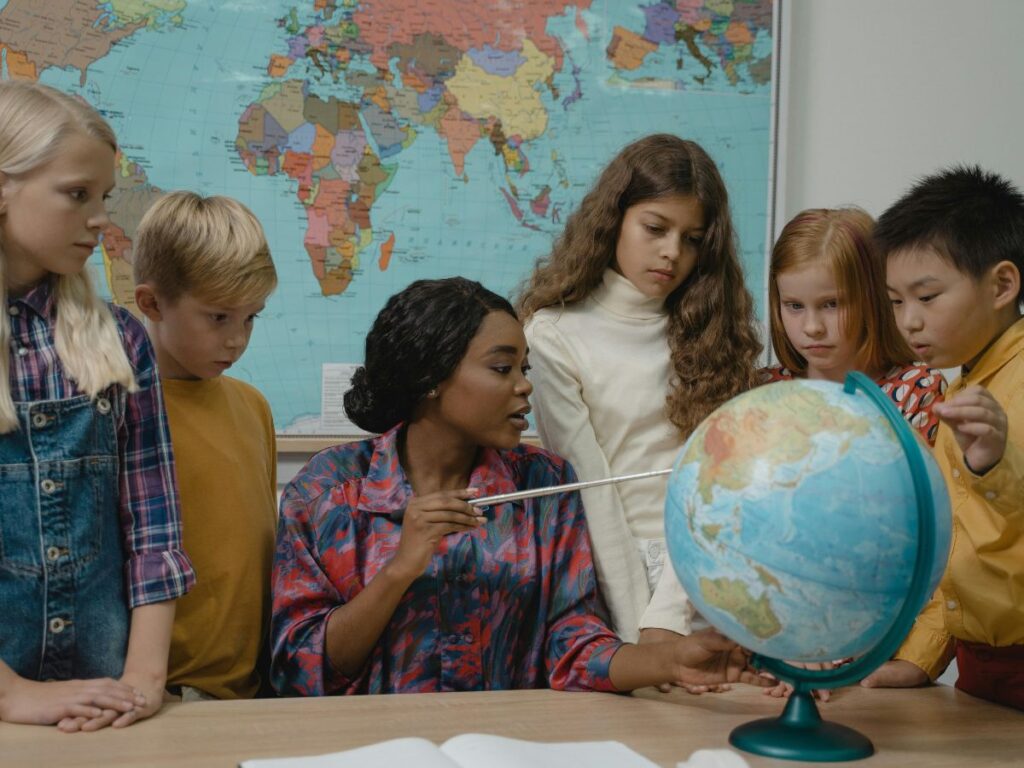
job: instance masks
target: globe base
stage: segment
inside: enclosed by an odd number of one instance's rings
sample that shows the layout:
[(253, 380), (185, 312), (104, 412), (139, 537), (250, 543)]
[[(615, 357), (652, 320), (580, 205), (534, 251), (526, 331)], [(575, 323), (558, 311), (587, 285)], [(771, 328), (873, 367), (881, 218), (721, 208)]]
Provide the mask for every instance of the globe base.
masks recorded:
[(802, 761), (837, 762), (861, 759), (871, 756), (875, 751), (871, 741), (854, 729), (822, 720), (812, 695), (805, 691), (793, 691), (782, 715), (777, 718), (767, 718), (749, 722), (734, 729), (730, 735), (730, 744), (737, 748), (751, 753), (775, 758)]

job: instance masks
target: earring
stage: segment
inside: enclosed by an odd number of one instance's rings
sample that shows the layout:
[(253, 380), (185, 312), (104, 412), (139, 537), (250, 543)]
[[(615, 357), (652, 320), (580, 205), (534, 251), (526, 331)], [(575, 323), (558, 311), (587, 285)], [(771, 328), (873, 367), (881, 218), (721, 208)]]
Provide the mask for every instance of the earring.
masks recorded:
[(427, 396), (427, 397), (432, 399), (437, 397), (438, 395), (438, 391), (436, 387), (428, 391)]

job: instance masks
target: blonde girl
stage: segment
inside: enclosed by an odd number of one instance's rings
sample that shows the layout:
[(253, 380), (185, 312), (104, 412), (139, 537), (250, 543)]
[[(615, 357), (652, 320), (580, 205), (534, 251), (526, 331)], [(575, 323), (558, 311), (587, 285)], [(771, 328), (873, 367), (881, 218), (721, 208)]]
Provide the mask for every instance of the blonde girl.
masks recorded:
[[(717, 406), (756, 383), (756, 361), (761, 349), (754, 323), (752, 299), (744, 285), (725, 186), (715, 164), (699, 145), (670, 134), (650, 135), (627, 146), (611, 161), (570, 219), (549, 255), (539, 262), (517, 303), (529, 340), (536, 421), (545, 446), (568, 459), (583, 480), (670, 467), (686, 436)], [(636, 640), (641, 626), (651, 640), (659, 629), (685, 634), (693, 630), (693, 611), (665, 559), (663, 514), (665, 482), (657, 479), (585, 490), (583, 496), (601, 590), (609, 606), (614, 629), (627, 640)]]
[(947, 385), (941, 371), (914, 363), (911, 351), (898, 331), (886, 289), (884, 271), (872, 241), (874, 222), (869, 214), (857, 208), (804, 210), (784, 227), (772, 251), (769, 280), (772, 345), (781, 364), (761, 371), (761, 380), (767, 382), (797, 378), (823, 379), (841, 382), (849, 371), (858, 370), (873, 378), (914, 428), (932, 445), (938, 426), (938, 418), (931, 409), (942, 400)]
[(144, 328), (125, 311), (98, 300), (84, 267), (109, 222), (104, 201), (114, 185), (115, 137), (106, 122), (85, 103), (42, 85), (4, 81), (0, 86), (0, 283), (3, 291), (0, 336), (0, 426), (0, 614), (0, 720), (58, 725), (68, 731), (126, 726), (157, 711), (161, 704), (175, 599), (186, 592), (195, 577), (180, 545), (180, 525), (173, 464), (155, 360)]

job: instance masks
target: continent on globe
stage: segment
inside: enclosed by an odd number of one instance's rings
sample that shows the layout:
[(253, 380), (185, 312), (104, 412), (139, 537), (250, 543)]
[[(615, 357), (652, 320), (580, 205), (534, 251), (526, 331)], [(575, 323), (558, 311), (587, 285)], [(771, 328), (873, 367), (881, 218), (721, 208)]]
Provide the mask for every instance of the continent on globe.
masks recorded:
[(724, 578), (712, 579), (700, 577), (701, 593), (705, 601), (710, 605), (717, 607), (731, 615), (753, 635), (762, 639), (771, 637), (781, 631), (782, 626), (778, 618), (773, 612), (768, 594), (763, 592), (756, 600), (750, 593), (747, 584), (740, 580)]

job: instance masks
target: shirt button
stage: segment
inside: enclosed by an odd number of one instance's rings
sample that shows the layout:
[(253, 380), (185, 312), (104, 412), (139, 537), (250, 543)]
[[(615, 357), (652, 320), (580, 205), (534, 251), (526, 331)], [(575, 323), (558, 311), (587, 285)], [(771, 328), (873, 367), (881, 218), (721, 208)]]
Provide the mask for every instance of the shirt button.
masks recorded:
[(951, 473), (952, 475), (955, 479), (959, 479), (961, 474), (959, 470), (955, 468), (954, 468)]
[(985, 494), (985, 498), (990, 501), (996, 499), (998, 495), (995, 491), (987, 491)]
[(57, 560), (60, 556), (61, 552), (59, 548), (55, 546), (49, 546), (46, 550), (46, 554), (47, 558), (50, 562)]
[(955, 610), (957, 607), (957, 603), (953, 600), (948, 600), (946, 603), (946, 608), (951, 611)]
[(39, 428), (45, 427), (49, 421), (48, 417), (43, 413), (38, 412), (33, 414), (32, 419), (32, 423), (34, 427)]
[(52, 479), (46, 478), (40, 482), (40, 487), (43, 492), (48, 494), (53, 493), (56, 489), (56, 483)]
[(19, 347), (17, 351), (17, 354), (22, 357), (27, 356), (29, 353), (29, 349), (25, 347)]
[(456, 634), (451, 634), (448, 638), (448, 642), (450, 645), (454, 645), (458, 644), (460, 640), (460, 636)]
[(463, 643), (468, 645), (472, 643), (473, 639), (472, 635), (468, 634), (467, 634), (463, 636)]
[(97, 410), (100, 414), (105, 415), (111, 411), (111, 405), (109, 400), (103, 397), (99, 397), (96, 402), (96, 406)]
[(50, 632), (54, 634), (60, 634), (65, 628), (66, 624), (65, 620), (59, 617), (57, 617), (50, 620), (49, 625)]
[(8, 307), (8, 314), (12, 316), (18, 316), (20, 313), (20, 309), (17, 305), (12, 305)]

